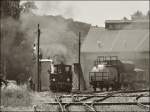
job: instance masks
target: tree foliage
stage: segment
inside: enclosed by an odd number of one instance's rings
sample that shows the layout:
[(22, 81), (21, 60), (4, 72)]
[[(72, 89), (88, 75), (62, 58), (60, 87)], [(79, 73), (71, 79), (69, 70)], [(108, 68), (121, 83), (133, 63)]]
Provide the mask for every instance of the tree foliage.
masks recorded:
[(35, 2), (32, 1), (28, 1), (26, 2), (22, 4), (21, 4), (20, 8), (21, 6), (21, 12), (23, 13), (27, 13), (32, 12), (32, 10), (38, 9), (36, 5), (35, 6)]
[(141, 11), (137, 10), (139, 11), (134, 12), (131, 16), (131, 19), (134, 20), (142, 20), (147, 19), (149, 15), (149, 10), (145, 16)]

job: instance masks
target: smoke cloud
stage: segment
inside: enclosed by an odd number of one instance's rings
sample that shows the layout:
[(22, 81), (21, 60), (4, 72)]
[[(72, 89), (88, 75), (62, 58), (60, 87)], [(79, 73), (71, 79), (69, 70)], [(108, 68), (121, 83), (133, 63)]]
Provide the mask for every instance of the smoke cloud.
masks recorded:
[(61, 16), (40, 16), (29, 14), (23, 14), (21, 17), (22, 22), (23, 20), (23, 26), (27, 28), (30, 32), (31, 31), (35, 32), (33, 36), (33, 37), (35, 40), (36, 43), (37, 35), (36, 31), (37, 29), (37, 24), (40, 24), (41, 33), (40, 40), (40, 46), (42, 50), (43, 54), (43, 58), (52, 57), (56, 55), (63, 55), (63, 56), (68, 64), (71, 64), (76, 61), (75, 60), (77, 56), (78, 42), (78, 38), (76, 34), (68, 28), (69, 20), (68, 21)]
[(14, 79), (19, 81), (23, 79), (26, 79), (22, 81), (24, 81), (28, 78), (31, 72), (29, 68), (31, 68), (32, 64), (32, 44), (34, 39), (31, 38), (31, 35), (29, 35), (28, 30), (23, 26), (21, 21), (14, 20), (13, 18), (9, 17), (10, 18), (2, 19), (1, 18), (1, 23), (2, 41), (2, 51), (3, 55), (4, 65), (3, 65), (5, 69), (4, 71), (6, 74), (8, 79)]
[(43, 55), (43, 58), (54, 57), (55, 57), (57, 63), (63, 62), (67, 64), (73, 65), (72, 64), (77, 62), (78, 52), (78, 33), (81, 29), (83, 31), (84, 37), (86, 33), (87, 35), (88, 29), (89, 31), (90, 26), (89, 24), (81, 23), (78, 22), (75, 27), (74, 21), (71, 19), (66, 19), (61, 16), (50, 16), (52, 15), (42, 16), (36, 15), (31, 11), (27, 10), (29, 11), (21, 12), (19, 20), (15, 20), (11, 17), (7, 18), (1, 20), (2, 40), (2, 46), (3, 58), (5, 58), (4, 66), (7, 78), (8, 79), (15, 80), (19, 83), (27, 81), (28, 78), (34, 74), (34, 66), (35, 62), (33, 59), (33, 45), (37, 43), (37, 25), (40, 24), (41, 33), (40, 38), (40, 48)]

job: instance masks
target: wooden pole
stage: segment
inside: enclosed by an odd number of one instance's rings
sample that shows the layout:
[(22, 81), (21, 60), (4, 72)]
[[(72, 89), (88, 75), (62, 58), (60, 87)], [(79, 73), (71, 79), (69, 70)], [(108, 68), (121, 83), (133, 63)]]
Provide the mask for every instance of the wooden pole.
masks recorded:
[(0, 36), (0, 75), (2, 75), (2, 40), (1, 42), (2, 38), (2, 33)]
[(38, 81), (38, 85), (37, 83), (38, 87), (39, 88), (37, 88), (40, 93), (41, 89), (41, 86), (40, 88), (41, 84), (39, 83), (41, 83), (40, 78), (40, 68), (39, 64), (40, 66), (39, 57), (39, 50), (40, 46), (39, 48), (40, 44), (40, 35), (41, 31), (40, 33), (39, 23), (38, 25), (38, 33), (37, 46), (37, 69)]
[[(81, 66), (80, 63), (80, 50), (81, 46), (80, 48), (81, 44), (80, 40), (81, 38), (81, 33), (79, 31), (79, 58), (78, 56), (79, 60), (78, 58), (79, 68)], [(78, 86), (79, 92), (80, 90), (80, 70), (79, 72), (79, 76), (78, 79), (79, 77), (78, 82), (79, 80)]]

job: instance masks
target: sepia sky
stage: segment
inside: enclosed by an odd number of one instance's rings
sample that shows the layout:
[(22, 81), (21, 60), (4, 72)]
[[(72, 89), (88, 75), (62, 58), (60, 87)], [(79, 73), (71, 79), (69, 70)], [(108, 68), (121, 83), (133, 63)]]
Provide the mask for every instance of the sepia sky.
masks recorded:
[(138, 10), (142, 11), (143, 14), (146, 14), (149, 9), (149, 1), (34, 1), (38, 8), (34, 13), (41, 15), (61, 15), (65, 17), (66, 18), (72, 18), (75, 20), (84, 22), (89, 23), (93, 25), (104, 26), (104, 24), (105, 20), (122, 19), (124, 16), (128, 18), (129, 19), (132, 14)]

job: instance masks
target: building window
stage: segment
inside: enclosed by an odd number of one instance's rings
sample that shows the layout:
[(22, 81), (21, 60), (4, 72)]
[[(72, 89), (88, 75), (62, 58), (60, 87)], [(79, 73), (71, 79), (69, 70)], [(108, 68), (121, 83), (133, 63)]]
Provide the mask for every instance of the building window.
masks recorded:
[(101, 47), (102, 49), (103, 45), (102, 41), (97, 41), (97, 44), (100, 49)]
[(109, 25), (109, 29), (113, 29), (113, 25)]

